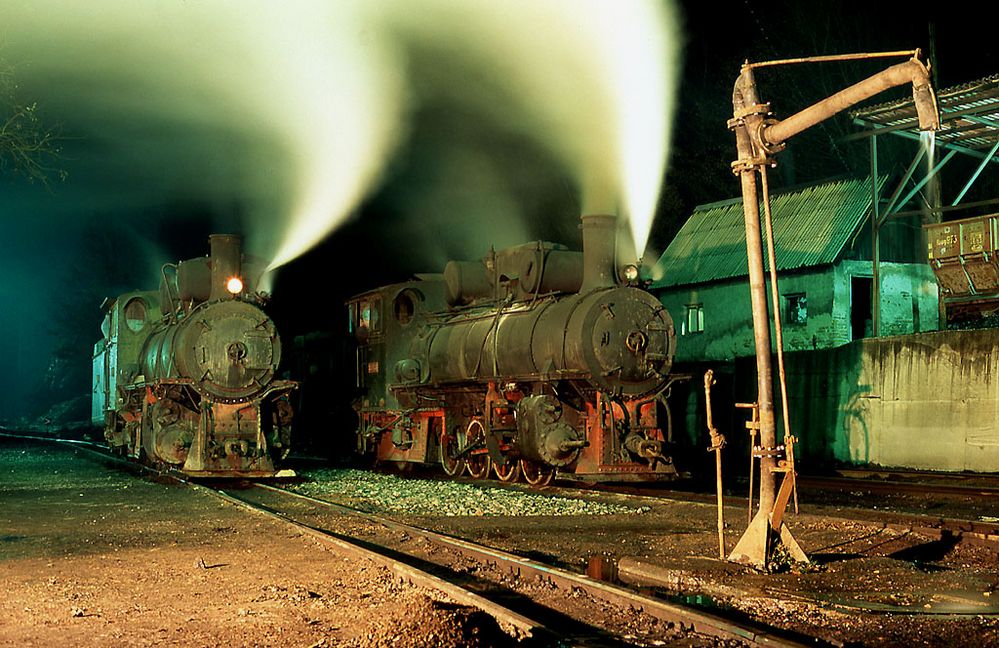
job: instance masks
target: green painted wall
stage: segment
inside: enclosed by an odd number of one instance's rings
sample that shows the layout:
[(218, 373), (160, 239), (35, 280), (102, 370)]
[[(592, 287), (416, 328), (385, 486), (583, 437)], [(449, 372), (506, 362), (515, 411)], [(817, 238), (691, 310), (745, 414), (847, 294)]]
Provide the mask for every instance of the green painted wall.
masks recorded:
[[(748, 279), (744, 277), (724, 282), (670, 288), (659, 291), (658, 296), (674, 319), (679, 336), (676, 361), (727, 360), (755, 355)], [(871, 277), (870, 262), (844, 260), (835, 264), (781, 276), (782, 313), (785, 350), (815, 350), (840, 346), (854, 339), (851, 320), (853, 305), (853, 277)], [(882, 336), (938, 329), (937, 288), (931, 269), (925, 264), (882, 263), (880, 267), (882, 289), (881, 302)], [(786, 295), (804, 294), (807, 302), (807, 318), (804, 324), (788, 323)], [(691, 304), (701, 304), (703, 309), (703, 332), (684, 333), (684, 309)]]

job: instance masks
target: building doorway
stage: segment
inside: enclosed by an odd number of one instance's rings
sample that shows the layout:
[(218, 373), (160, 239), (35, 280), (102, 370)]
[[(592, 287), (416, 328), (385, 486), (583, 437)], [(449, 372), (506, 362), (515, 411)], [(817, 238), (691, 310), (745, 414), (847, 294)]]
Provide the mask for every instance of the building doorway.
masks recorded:
[(851, 326), (851, 339), (855, 340), (873, 336), (873, 322), (872, 299), (873, 279), (869, 277), (861, 277), (853, 276), (851, 280), (851, 312), (850, 316)]

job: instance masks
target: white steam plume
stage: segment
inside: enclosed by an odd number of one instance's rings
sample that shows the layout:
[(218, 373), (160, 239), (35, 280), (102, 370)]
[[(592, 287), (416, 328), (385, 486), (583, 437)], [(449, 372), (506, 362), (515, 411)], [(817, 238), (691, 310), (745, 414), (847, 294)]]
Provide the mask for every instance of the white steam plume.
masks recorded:
[(476, 66), (492, 86), (507, 88), (512, 104), (489, 106), (494, 115), (543, 142), (580, 178), (586, 211), (620, 212), (629, 217), (638, 255), (645, 249), (666, 159), (678, 52), (675, 16), (669, 0), (288, 0), (119, 1), (7, 0), (0, 11), (9, 58), (29, 62), (23, 81), (41, 103), (75, 129), (101, 138), (108, 158), (136, 180), (121, 191), (134, 201), (161, 194), (241, 203), (257, 226), (248, 243), (259, 253), (267, 254), (272, 268), (288, 262), (332, 232), (374, 187), (404, 132), (408, 97), (406, 48), (427, 46)]

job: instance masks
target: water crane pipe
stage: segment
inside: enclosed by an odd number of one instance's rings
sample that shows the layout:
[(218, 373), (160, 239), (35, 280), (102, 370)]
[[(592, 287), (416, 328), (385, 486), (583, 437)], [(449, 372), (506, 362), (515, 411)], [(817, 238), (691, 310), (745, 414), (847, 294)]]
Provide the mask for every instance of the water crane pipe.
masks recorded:
[[(776, 435), (772, 383), (770, 318), (768, 312), (763, 255), (757, 174), (764, 174), (767, 167), (776, 164), (769, 156), (781, 151), (789, 138), (862, 101), (892, 87), (912, 82), (914, 100), (921, 130), (939, 129), (939, 116), (927, 66), (917, 59), (918, 51), (906, 62), (892, 66), (809, 107), (782, 121), (773, 118), (768, 105), (759, 101), (753, 69), (767, 64), (744, 64), (733, 88), (733, 117), (727, 125), (735, 133), (738, 158), (731, 166), (741, 183), (746, 234), (747, 256), (758, 379), (758, 421), (760, 436), (760, 496), (758, 513), (730, 556), (732, 560), (767, 565), (773, 546), (771, 536), (776, 531), (793, 555), (804, 556), (787, 529), (771, 527), (770, 514), (776, 502), (776, 458), (770, 451), (776, 447)], [(797, 59), (789, 62), (798, 63), (809, 59)], [(770, 198), (764, 190), (763, 200)], [(825, 62), (833, 57), (820, 57)]]
[(913, 87), (913, 95), (920, 130), (938, 130), (940, 125), (935, 96), (931, 85), (927, 66), (914, 57), (903, 63), (895, 65), (837, 93), (781, 121), (765, 123), (760, 134), (761, 143), (764, 150), (782, 146), (788, 139), (805, 130), (864, 100), (893, 87), (911, 83)]

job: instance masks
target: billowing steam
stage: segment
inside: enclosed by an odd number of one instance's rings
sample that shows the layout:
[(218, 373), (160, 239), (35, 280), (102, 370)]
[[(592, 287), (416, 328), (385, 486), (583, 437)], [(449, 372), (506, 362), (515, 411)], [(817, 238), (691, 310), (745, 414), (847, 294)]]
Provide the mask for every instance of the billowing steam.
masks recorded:
[[(433, 44), (443, 55), (469, 59), (479, 68), (483, 83), (507, 87), (513, 102), (490, 106), (494, 115), (546, 142), (576, 175), (584, 191), (584, 213), (622, 213), (630, 218), (638, 254), (645, 249), (656, 205), (667, 153), (679, 40), (675, 31), (676, 19), (668, 2), (637, 0), (614, 2), (607, 0), (540, 0), (513, 2), (468, 2), (460, 0), (424, 0), (402, 4), (389, 0), (381, 5), (386, 14), (383, 21), (410, 39)], [(473, 93), (480, 91), (474, 84), (463, 91)]]
[[(0, 11), (5, 57), (22, 65), (21, 83), (73, 132), (99, 143), (103, 156), (93, 173), (119, 177), (121, 188), (109, 204), (138, 204), (160, 195), (237, 204), (254, 227), (248, 234), (250, 248), (271, 259), (271, 268), (289, 262), (332, 232), (376, 186), (396, 146), (405, 139), (411, 98), (419, 94), (420, 80), (408, 76), (412, 52), (429, 49), (477, 70), (486, 85), (503, 88), (509, 101), (483, 106), (492, 116), (542, 142), (577, 178), (584, 191), (584, 211), (620, 213), (629, 216), (638, 254), (645, 248), (666, 160), (678, 44), (671, 5), (660, 0), (516, 0), (505, 2), (450, 0), (296, 0), (111, 1), (9, 0)], [(475, 96), (476, 84), (450, 90)]]

